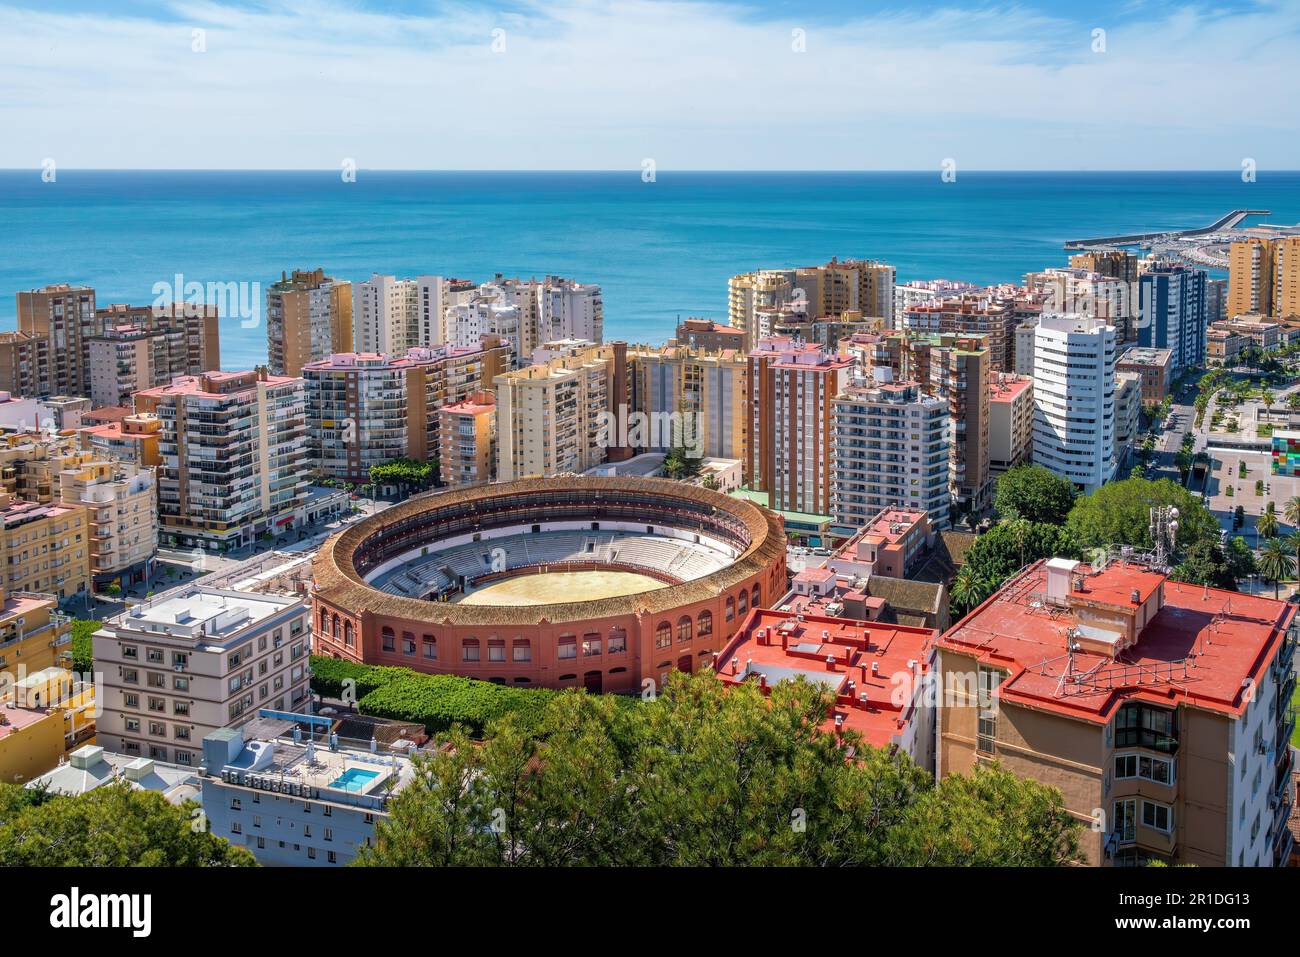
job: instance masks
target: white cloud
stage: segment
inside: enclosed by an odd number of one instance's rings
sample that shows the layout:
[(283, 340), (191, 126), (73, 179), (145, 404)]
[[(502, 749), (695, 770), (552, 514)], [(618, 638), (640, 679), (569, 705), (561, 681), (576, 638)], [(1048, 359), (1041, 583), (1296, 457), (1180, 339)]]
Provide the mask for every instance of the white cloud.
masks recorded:
[[(421, 17), (374, 14), (348, 5), (307, 0), (238, 7), (211, 1), (175, 3), (166, 22), (99, 14), (70, 15), (0, 6), (1, 166), (36, 167), (45, 156), (70, 167), (333, 168), (346, 156), (369, 168), (635, 168), (652, 156), (661, 168), (935, 168), (947, 156), (964, 168), (1236, 168), (1244, 155), (1268, 167), (1293, 167), (1300, 142), (1294, 96), (1300, 69), (1294, 54), (1300, 7), (1292, 0), (1249, 13), (1221, 14), (1185, 8), (1159, 19), (1090, 24), (1012, 7), (886, 14), (835, 22), (764, 18), (745, 6), (638, 0), (560, 0), (531, 3), (502, 16), (473, 5), (449, 6)], [(1091, 52), (1092, 26), (1107, 28), (1107, 53)], [(191, 53), (191, 28), (206, 29), (207, 53)], [(806, 30), (807, 53), (791, 52), (791, 30)], [(492, 53), (492, 29), (505, 29), (506, 52)]]

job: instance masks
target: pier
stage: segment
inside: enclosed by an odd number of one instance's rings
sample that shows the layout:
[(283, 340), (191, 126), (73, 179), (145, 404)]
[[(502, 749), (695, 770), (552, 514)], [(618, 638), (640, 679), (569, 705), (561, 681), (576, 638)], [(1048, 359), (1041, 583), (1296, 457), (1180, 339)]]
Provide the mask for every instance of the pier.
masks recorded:
[(1247, 217), (1257, 215), (1270, 215), (1270, 210), (1238, 209), (1232, 211), (1206, 227), (1168, 230), (1067, 241), (1064, 248), (1068, 251), (1086, 250), (1099, 247), (1133, 245), (1164, 239), (1187, 238), (1211, 234), (1235, 228)]

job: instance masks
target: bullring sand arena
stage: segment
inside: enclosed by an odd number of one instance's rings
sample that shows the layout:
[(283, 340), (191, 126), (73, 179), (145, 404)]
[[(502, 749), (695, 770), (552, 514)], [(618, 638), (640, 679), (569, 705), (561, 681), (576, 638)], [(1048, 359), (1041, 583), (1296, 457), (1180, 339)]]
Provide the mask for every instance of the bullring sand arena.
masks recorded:
[(341, 659), (459, 675), (510, 686), (579, 687), (592, 691), (635, 692), (673, 672), (709, 669), (718, 650), (752, 610), (785, 593), (785, 536), (781, 517), (746, 501), (700, 487), (661, 479), (567, 476), (452, 489), (414, 497), (352, 526), (328, 540), (314, 559), (313, 620), (318, 653)]
[(645, 575), (623, 571), (593, 571), (553, 572), (524, 575), (486, 584), (471, 592), (462, 594), (452, 600), (458, 604), (473, 605), (533, 606), (564, 602), (579, 602), (624, 596), (666, 587), (665, 583)]

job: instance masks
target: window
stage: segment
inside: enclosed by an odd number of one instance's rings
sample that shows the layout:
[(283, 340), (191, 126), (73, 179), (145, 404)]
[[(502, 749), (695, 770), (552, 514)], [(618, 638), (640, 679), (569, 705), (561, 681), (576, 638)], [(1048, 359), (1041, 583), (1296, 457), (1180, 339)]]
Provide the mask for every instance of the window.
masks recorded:
[(564, 635), (559, 638), (557, 645), (557, 657), (560, 659), (575, 659), (577, 656), (577, 641), (575, 635)]
[(1112, 831), (1121, 843), (1128, 843), (1136, 840), (1136, 801), (1131, 800), (1116, 801), (1113, 805), (1113, 826)]
[(602, 641), (600, 635), (596, 634), (587, 634), (583, 640), (583, 656), (595, 656), (602, 654)]
[(682, 616), (679, 620), (677, 628), (677, 640), (682, 643), (691, 641), (693, 636), (693, 624), (692, 619), (688, 616)]
[(475, 638), (468, 638), (463, 641), (462, 648), (462, 660), (466, 662), (477, 662), (481, 660), (481, 653), (479, 640)]
[(531, 662), (531, 651), (530, 642), (525, 639), (515, 639), (513, 643), (512, 652), (513, 661), (518, 662)]
[(1173, 711), (1138, 702), (1129, 702), (1121, 708), (1116, 718), (1115, 743), (1116, 748), (1141, 747), (1168, 753), (1174, 753), (1178, 747), (1176, 724)]
[(488, 642), (488, 660), (491, 662), (504, 662), (506, 658), (505, 644), (504, 640), (497, 638), (491, 638)]
[(977, 750), (987, 753), (993, 753), (997, 734), (997, 703), (993, 693), (1005, 678), (1005, 673), (997, 669), (980, 666), (978, 672), (978, 692), (977, 699), (978, 709)]
[(623, 653), (626, 651), (626, 633), (624, 629), (620, 628), (615, 628), (611, 630), (608, 641), (608, 653), (612, 654)]
[(423, 636), (423, 654), (426, 659), (435, 660), (438, 658), (436, 639), (430, 635)]
[(667, 647), (671, 645), (672, 637), (672, 628), (668, 622), (664, 621), (657, 626), (656, 633), (656, 647), (661, 648)]
[(1142, 824), (1146, 827), (1154, 829), (1168, 834), (1172, 829), (1172, 808), (1166, 805), (1144, 800), (1142, 804)]
[(701, 612), (697, 620), (696, 631), (699, 636), (703, 637), (711, 635), (712, 631), (712, 614), (707, 610)]
[(1171, 784), (1174, 779), (1173, 761), (1147, 755), (1125, 754), (1115, 756), (1115, 778), (1118, 780), (1138, 778), (1160, 784)]
[(395, 651), (395, 633), (390, 627), (384, 627), (381, 634), (382, 640), (382, 650), (387, 651)]
[(735, 604), (734, 599), (731, 595), (726, 598), (725, 609), (725, 619), (729, 622), (733, 620), (735, 616)]

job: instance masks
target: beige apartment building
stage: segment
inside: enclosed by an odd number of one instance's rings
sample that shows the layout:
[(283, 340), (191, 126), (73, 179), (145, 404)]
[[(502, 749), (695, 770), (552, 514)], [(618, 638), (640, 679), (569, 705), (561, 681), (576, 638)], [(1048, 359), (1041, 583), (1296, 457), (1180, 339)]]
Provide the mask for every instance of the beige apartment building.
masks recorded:
[(1018, 466), (1028, 464), (1032, 457), (1033, 425), (1034, 420), (1033, 381), (1031, 377), (1013, 374), (999, 374), (990, 382), (989, 407), (989, 471), (994, 478)]
[(273, 375), (297, 377), (306, 363), (326, 359), (330, 354), (348, 352), (353, 348), (353, 300), (351, 283), (325, 276), (323, 268), (310, 271), (295, 270), (290, 276), (285, 274), (267, 290), (267, 325), (269, 368)]
[(58, 611), (56, 596), (48, 594), (25, 592), (0, 585), (0, 670), (18, 678), (21, 669), (28, 677), (57, 665), (66, 665), (70, 658), (71, 617)]
[(770, 509), (823, 516), (831, 514), (834, 447), (833, 433), (834, 399), (848, 386), (853, 363), (850, 357), (782, 337), (762, 340), (748, 358), (751, 402), (749, 412), (750, 436), (748, 478), (752, 490), (768, 493)]
[(940, 639), (936, 692), (940, 694), (937, 774), (969, 773), (976, 765), (996, 761), (1005, 769), (1059, 789), (1069, 812), (1081, 822), (1080, 847), (1088, 863), (1106, 866), (1140, 865), (1152, 860), (1204, 866), (1275, 866), (1286, 862), (1294, 842), (1286, 824), (1293, 804), (1291, 732), (1294, 727), (1294, 606), (1271, 599), (1174, 582), (1155, 566), (1119, 559), (1093, 566), (1052, 558), (1029, 566)]
[(769, 330), (760, 328), (759, 313), (772, 314), (791, 302), (794, 288), (794, 270), (760, 270), (731, 277), (728, 283), (728, 307), (729, 325), (744, 332), (744, 341), (741, 347), (746, 350), (753, 349), (760, 339), (768, 336)]
[(627, 439), (621, 427), (619, 410), (628, 408), (629, 390), (626, 343), (615, 343), (583, 349), (494, 378), (497, 401), (497, 479), (503, 482), (526, 477), (579, 473), (598, 465), (627, 457)]
[(438, 409), (439, 425), (439, 472), (442, 483), (450, 487), (478, 484), (493, 481), (496, 451), (496, 400), (492, 392), (475, 392), (463, 400), (446, 405)]
[(1229, 273), (1226, 318), (1232, 319), (1253, 313), (1264, 317), (1285, 318), (1300, 316), (1300, 235), (1275, 238), (1253, 237), (1231, 245), (1229, 253)]
[(83, 396), (89, 394), (89, 382), (86, 365), (88, 339), (97, 332), (95, 290), (89, 287), (75, 287), (68, 284), (54, 284), (35, 290), (17, 293), (17, 331), (42, 340), (47, 344), (49, 361), (48, 392), (63, 395)]
[(92, 638), (96, 670), (103, 675), (98, 698), (102, 711), (97, 724), (97, 743), (110, 751), (188, 766), (200, 764), (203, 737), (221, 728), (241, 726), (256, 716), (260, 708), (300, 711), (308, 696), (308, 609), (304, 598), (253, 593), (195, 585), (173, 590), (105, 622)]
[(154, 468), (162, 464), (159, 449), (162, 424), (158, 416), (151, 413), (132, 413), (112, 422), (87, 426), (79, 430), (82, 448), (93, 452), (97, 458), (131, 464), (142, 468)]
[(45, 337), (18, 331), (0, 332), (0, 390), (14, 396), (29, 397), (41, 397), (51, 393), (51, 375), (50, 342)]
[(337, 482), (368, 483), (370, 467), (406, 457), (423, 462), (438, 453), (441, 408), (489, 387), (496, 377), (510, 369), (512, 349), (497, 337), (487, 336), (472, 348), (446, 345), (435, 348), (416, 347), (399, 356), (370, 353), (343, 353), (303, 366), (310, 459), (314, 470)]
[(98, 332), (87, 340), (89, 394), (96, 407), (130, 406), (134, 392), (166, 384), (177, 375), (195, 375), (220, 368), (218, 314), (217, 307), (182, 303), (163, 307), (114, 304), (97, 311)]
[(200, 376), (181, 376), (167, 385), (135, 394), (136, 412), (155, 414), (162, 424), (159, 445), (161, 463), (158, 473), (160, 537), (164, 544), (225, 551), (250, 543), (258, 537), (282, 535), (303, 518), (310, 467), (307, 444), (303, 379), (271, 375), (261, 368), (252, 371), (204, 373)]
[(85, 508), (78, 505), (46, 504), (18, 499), (4, 491), (0, 496), (0, 560), (5, 570), (4, 589), (6, 594), (43, 593), (62, 599), (90, 592), (90, 545), (88, 516)]
[(652, 423), (658, 423), (638, 449), (666, 452), (673, 443), (693, 449), (702, 457), (747, 461), (749, 453), (749, 362), (746, 353), (733, 349), (716, 350), (672, 344), (657, 348), (642, 346), (633, 348), (628, 354), (633, 408), (649, 416)]
[(92, 584), (98, 592), (113, 583), (124, 589), (149, 578), (157, 549), (158, 533), (156, 480), (154, 470), (112, 461), (92, 461), (59, 472), (60, 498), (63, 504), (82, 506), (87, 510)]

